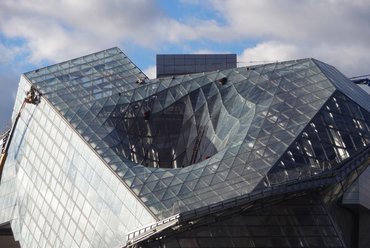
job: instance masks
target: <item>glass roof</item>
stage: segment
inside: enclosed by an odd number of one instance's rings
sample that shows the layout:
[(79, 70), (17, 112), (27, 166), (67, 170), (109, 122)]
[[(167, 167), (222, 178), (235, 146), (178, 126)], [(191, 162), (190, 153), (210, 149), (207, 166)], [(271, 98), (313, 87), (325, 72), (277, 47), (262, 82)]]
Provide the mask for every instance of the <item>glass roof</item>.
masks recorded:
[[(301, 155), (307, 157), (301, 168), (308, 168), (312, 163), (318, 166), (328, 160), (328, 156), (313, 155), (315, 147), (310, 147), (307, 137), (300, 138), (312, 124), (324, 127), (328, 140), (325, 144), (337, 144), (334, 153), (345, 161), (345, 153), (352, 153), (346, 145), (347, 134), (363, 130), (360, 136), (352, 135), (352, 139), (360, 139), (367, 147), (370, 143), (368, 137), (369, 129), (368, 102), (360, 99), (360, 108), (353, 100), (363, 97), (355, 87), (345, 85), (352, 83), (333, 68), (317, 60), (306, 59), (248, 67), (150, 80), (117, 48), (107, 50), (26, 73), (26, 78), (42, 92), (45, 97), (106, 162), (132, 191), (160, 218), (250, 193), (262, 187), (269, 187), (271, 183), (280, 183), (299, 178), (299, 169), (281, 166), (293, 152), (293, 147), (298, 141)], [(356, 120), (355, 129), (342, 134), (341, 129), (321, 119), (330, 118), (334, 95), (340, 108), (354, 108), (348, 115), (349, 122)], [(362, 118), (350, 118), (361, 114)], [(316, 170), (319, 174), (325, 170)]]

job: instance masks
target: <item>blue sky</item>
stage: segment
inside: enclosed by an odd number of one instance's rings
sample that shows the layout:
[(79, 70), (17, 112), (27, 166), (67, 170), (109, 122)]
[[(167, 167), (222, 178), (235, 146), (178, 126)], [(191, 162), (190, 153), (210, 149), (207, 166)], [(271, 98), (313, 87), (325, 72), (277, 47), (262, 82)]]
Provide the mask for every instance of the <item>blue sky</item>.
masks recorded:
[(118, 46), (150, 77), (155, 77), (155, 55), (159, 53), (238, 53), (239, 66), (249, 65), (254, 61), (280, 61), (306, 57), (314, 57), (335, 66), (348, 76), (366, 74), (370, 72), (369, 46), (370, 34), (370, 1), (363, 0), (207, 0), (49, 0), (0, 0), (0, 130), (4, 129), (10, 118), (20, 75), (24, 72), (63, 61), (108, 48)]

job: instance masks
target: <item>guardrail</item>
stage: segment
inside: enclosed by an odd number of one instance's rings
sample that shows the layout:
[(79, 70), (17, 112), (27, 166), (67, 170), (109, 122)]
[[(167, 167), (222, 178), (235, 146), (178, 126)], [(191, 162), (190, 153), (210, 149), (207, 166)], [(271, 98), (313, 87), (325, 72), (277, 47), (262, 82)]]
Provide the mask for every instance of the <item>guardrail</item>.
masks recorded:
[(172, 216), (168, 218), (146, 226), (131, 232), (128, 235), (128, 241), (126, 247), (135, 247), (136, 244), (157, 233), (165, 229), (170, 226), (185, 222), (211, 214), (223, 211), (243, 205), (260, 199), (278, 194), (284, 194), (294, 192), (298, 192), (306, 189), (321, 187), (325, 187), (336, 183), (340, 183), (347, 175), (363, 165), (364, 164), (370, 165), (370, 147), (367, 147), (357, 154), (349, 161), (343, 163), (337, 167), (320, 175), (305, 179), (301, 181), (297, 180), (292, 181), (285, 184), (272, 185), (272, 186), (263, 190), (240, 196), (217, 203), (212, 204)]
[(344, 179), (349, 173), (357, 169), (361, 164), (365, 163), (370, 164), (370, 147), (367, 147), (357, 154), (349, 161), (345, 162), (333, 169), (317, 176), (313, 176), (302, 180), (297, 179), (289, 182), (273, 185), (267, 188), (229, 199), (221, 202), (215, 203), (192, 210), (181, 213), (179, 220), (181, 223), (205, 216), (214, 213), (246, 204), (253, 201), (280, 194), (285, 194), (313, 188), (324, 187), (337, 183)]
[(126, 247), (132, 247), (138, 242), (147, 237), (168, 227), (177, 223), (180, 216), (181, 215), (177, 214), (162, 220), (148, 225), (141, 228), (133, 231), (128, 234), (128, 241)]

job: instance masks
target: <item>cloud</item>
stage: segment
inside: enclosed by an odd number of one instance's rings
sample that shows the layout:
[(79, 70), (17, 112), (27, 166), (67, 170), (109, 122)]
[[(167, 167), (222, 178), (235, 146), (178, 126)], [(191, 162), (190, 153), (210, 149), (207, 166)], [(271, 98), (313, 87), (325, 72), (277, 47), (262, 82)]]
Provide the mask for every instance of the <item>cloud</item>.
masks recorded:
[(157, 73), (156, 70), (156, 66), (154, 65), (155, 66), (151, 66), (143, 70), (144, 74), (149, 78), (152, 79), (156, 78)]
[(299, 57), (299, 49), (295, 46), (291, 44), (286, 44), (281, 42), (275, 41), (270, 41), (257, 44), (255, 47), (247, 48), (238, 56), (238, 63), (245, 66), (245, 64), (259, 64), (273, 62), (278, 61), (291, 60)]
[(75, 1), (69, 0), (53, 0), (47, 1), (35, 0), (31, 1), (27, 0), (17, 0), (13, 1), (2, 1), (0, 4), (0, 29), (6, 36), (14, 38), (23, 38), (25, 41), (25, 48), (31, 53), (30, 58), (31, 62), (37, 62), (45, 59), (53, 61), (68, 59), (75, 56), (79, 56), (87, 53), (113, 46), (119, 42), (126, 40), (141, 44), (151, 43), (150, 36), (156, 31), (149, 28), (153, 23), (156, 24), (160, 18), (161, 14), (159, 10), (152, 1), (147, 0), (122, 2), (117, 0), (100, 1), (94, 0), (90, 1), (84, 0)]
[[(360, 48), (367, 52), (367, 46), (370, 35), (368, 27), (370, 23), (370, 2), (365, 0), (323, 0), (319, 1), (305, 0), (300, 1), (290, 0), (273, 1), (269, 0), (207, 0), (203, 1), (183, 0), (179, 3), (199, 5), (199, 8), (210, 8), (214, 10), (214, 16), (206, 18), (199, 16), (189, 16), (184, 19), (170, 18), (155, 1), (147, 0), (136, 1), (132, 0), (108, 0), (104, 1), (96, 0), (51, 0), (47, 1), (37, 0), (0, 1), (0, 29), (7, 37), (22, 38), (26, 41), (23, 48), (29, 52), (29, 59), (33, 62), (41, 61), (45, 59), (52, 61), (60, 61), (117, 45), (134, 44), (147, 48), (156, 50), (164, 44), (169, 43), (184, 45), (189, 41), (225, 43), (240, 42), (252, 39), (259, 41), (261, 46), (267, 43), (270, 48), (283, 49), (282, 45), (312, 53), (319, 48), (328, 48), (323, 54), (330, 54), (330, 50), (337, 51), (346, 46), (356, 47), (351, 54), (349, 49), (346, 54), (353, 58)], [(344, 59), (344, 55), (337, 54)]]
[(18, 52), (18, 49), (16, 48), (8, 47), (0, 43), (0, 55), (1, 53), (0, 59), (0, 63), (6, 63), (14, 58)]
[[(207, 13), (213, 12), (214, 16), (194, 16), (190, 14), (184, 18), (174, 18), (165, 13), (157, 2), (149, 0), (48, 0), (14, 0), (12, 1), (0, 1), (0, 30), (6, 37), (23, 39), (22, 45), (12, 48), (27, 55), (30, 62), (37, 63), (41, 61), (58, 62), (114, 46), (136, 46), (136, 49), (146, 48), (152, 51), (156, 51), (169, 44), (177, 44), (181, 47), (199, 46), (188, 50), (197, 51), (200, 44), (205, 50), (218, 52), (207, 44), (233, 44), (233, 42), (250, 44), (250, 39), (258, 42), (254, 47), (246, 46), (239, 60), (282, 60), (300, 57), (316, 57), (337, 66), (349, 74), (366, 72), (370, 65), (365, 54), (369, 54), (368, 41), (370, 37), (370, 2), (366, 0), (322, 0), (318, 1), (308, 0), (283, 0), (279, 1), (267, 0), (203, 0), (180, 0), (178, 4), (189, 4), (208, 9)], [(14, 56), (12, 52), (8, 53), (4, 58)]]
[[(309, 57), (318, 59), (335, 66), (349, 77), (357, 75), (366, 74), (370, 68), (370, 61), (367, 56), (370, 52), (370, 48), (356, 45), (340, 45), (322, 44), (318, 46), (303, 44), (297, 44), (292, 42), (270, 41), (262, 42), (253, 47), (247, 48), (238, 56), (238, 62), (239, 66), (244, 66), (252, 64), (258, 64), (279, 61), (292, 60), (302, 58), (309, 58)], [(360, 64), (359, 61), (363, 61)]]
[(219, 33), (219, 28), (215, 20), (202, 20), (196, 19), (196, 23), (183, 23), (167, 16), (154, 1), (148, 0), (135, 1), (131, 0), (122, 1), (118, 0), (108, 0), (104, 1), (94, 0), (51, 0), (47, 1), (37, 0), (0, 1), (0, 31), (7, 37), (24, 39), (23, 48), (29, 52), (29, 59), (33, 64), (43, 60), (56, 61), (64, 60), (121, 44), (129, 43), (152, 49), (160, 47), (163, 42), (172, 43), (181, 43), (202, 38), (207, 33)]
[(224, 30), (230, 40), (239, 40), (254, 39), (258, 41), (255, 47), (248, 47), (242, 52), (240, 60), (280, 60), (293, 59), (301, 57), (314, 57), (334, 65), (348, 75), (354, 75), (369, 72), (370, 62), (367, 55), (370, 51), (368, 44), (370, 37), (369, 27), (370, 23), (370, 2), (366, 0), (322, 0), (318, 1), (306, 0), (299, 1), (291, 0), (274, 1), (270, 0), (235, 0), (231, 1), (225, 0), (209, 0), (210, 5), (220, 14), (222, 14), (225, 20)]
[(25, 39), (25, 46), (31, 52), (30, 61), (35, 62), (45, 59), (56, 61), (62, 60), (92, 52), (112, 46), (123, 40), (133, 40), (138, 43), (143, 43), (148, 42), (148, 37), (144, 37), (143, 26), (151, 24), (151, 20), (156, 20), (158, 11), (151, 1), (132, 1), (126, 4), (122, 2), (114, 0), (104, 1), (87, 1), (57, 0), (45, 1), (35, 0), (33, 1), (23, 0), (1, 2), (0, 7), (0, 27), (5, 36), (21, 38)]
[[(218, 53), (225, 50), (235, 53), (240, 52), (238, 61), (278, 61), (307, 57), (314, 57), (335, 66), (349, 76), (369, 73), (370, 63), (368, 56), (370, 49), (368, 42), (370, 38), (370, 1), (366, 0), (281, 0), (277, 1), (273, 0), (179, 0), (173, 4), (185, 13), (165, 13), (157, 1), (147, 0), (15, 0), (0, 1), (0, 81), (1, 87), (9, 85), (2, 75), (4, 70), (15, 67), (13, 62), (21, 63), (16, 58), (22, 58), (22, 63), (49, 64), (73, 58), (118, 45), (124, 49), (131, 46), (135, 51), (142, 50), (150, 52), (173, 52), (162, 50), (175, 48), (184, 52), (192, 51), (213, 52)], [(148, 67), (144, 70), (150, 77), (155, 78), (155, 67)], [(11, 93), (7, 90), (0, 97), (9, 100)], [(2, 39), (21, 42), (3, 44)], [(238, 50), (232, 50), (235, 43)], [(19, 76), (11, 78), (12, 83)], [(6, 112), (1, 108), (1, 114)], [(15, 88), (13, 83), (10, 88)]]
[(255, 37), (269, 39), (291, 40), (296, 41), (303, 40), (318, 43), (331, 41), (337, 43), (352, 41), (354, 37), (359, 38), (363, 42), (365, 38), (370, 38), (370, 34), (367, 30), (370, 20), (369, 12), (370, 8), (370, 2), (365, 0), (352, 1), (348, 0), (322, 0), (318, 1), (306, 0), (297, 1), (293, 0), (283, 0), (279, 1), (267, 0), (248, 0), (250, 1), (238, 0), (231, 1), (225, 0), (213, 0), (210, 1), (215, 9), (225, 17), (228, 28), (233, 30), (234, 38), (248, 38)]

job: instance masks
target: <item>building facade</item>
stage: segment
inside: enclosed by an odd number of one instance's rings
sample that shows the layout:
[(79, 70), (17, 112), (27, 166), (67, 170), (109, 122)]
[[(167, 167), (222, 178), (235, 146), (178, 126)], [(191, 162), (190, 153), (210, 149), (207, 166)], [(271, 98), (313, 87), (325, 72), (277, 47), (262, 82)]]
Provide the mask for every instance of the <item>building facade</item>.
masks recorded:
[[(314, 59), (306, 59), (193, 74), (179, 75), (150, 80), (116, 47), (79, 58), (26, 73), (21, 77), (13, 114), (13, 127), (5, 144), (6, 156), (0, 184), (0, 223), (10, 225), (14, 237), (22, 247), (291, 247), (366, 247), (368, 241), (370, 198), (369, 176), (370, 138), (370, 105), (369, 96), (333, 67)], [(32, 88), (39, 101), (28, 101), (23, 94)]]
[(157, 78), (168, 77), (168, 76), (188, 74), (230, 69), (237, 67), (237, 58), (236, 54), (160, 54), (156, 56), (156, 62)]

